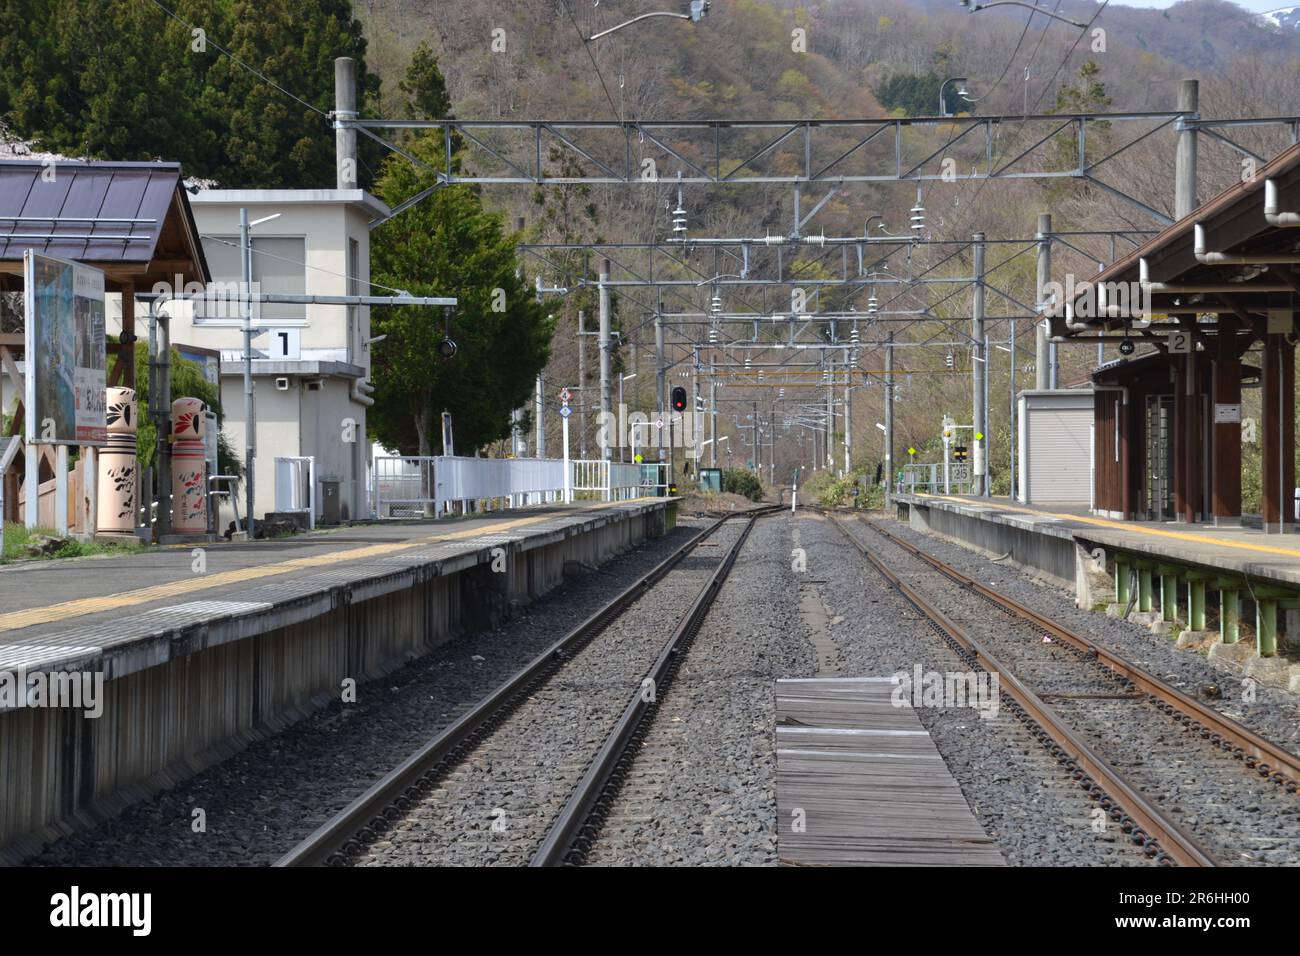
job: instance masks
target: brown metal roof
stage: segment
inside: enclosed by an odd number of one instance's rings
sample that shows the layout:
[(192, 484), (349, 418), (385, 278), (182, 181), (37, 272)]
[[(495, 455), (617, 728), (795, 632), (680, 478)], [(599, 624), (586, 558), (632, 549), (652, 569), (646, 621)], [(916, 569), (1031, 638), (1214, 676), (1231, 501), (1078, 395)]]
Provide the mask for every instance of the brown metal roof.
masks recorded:
[[(1253, 179), (1234, 184), (1099, 273), (1088, 278), (1091, 283), (1136, 282), (1139, 275), (1139, 260), (1146, 258), (1151, 281), (1169, 283), (1223, 282), (1240, 276), (1244, 269), (1201, 264), (1194, 256), (1194, 225), (1204, 223), (1211, 248), (1219, 251), (1263, 253), (1290, 249), (1300, 238), (1300, 230), (1285, 229), (1269, 225), (1263, 214), (1264, 181), (1272, 178), (1278, 186), (1279, 200), (1285, 210), (1300, 208), (1300, 143), (1280, 153), (1257, 171)], [(1053, 320), (1053, 334), (1068, 334), (1061, 318)], [(1082, 320), (1088, 324), (1107, 326), (1115, 322), (1095, 318)], [(1201, 307), (1207, 312), (1217, 311), (1212, 304)], [(1160, 302), (1153, 306), (1156, 312), (1162, 311)]]
[(114, 284), (129, 280), (139, 287), (180, 274), (188, 281), (207, 282), (209, 275), (178, 163), (61, 161), (51, 167), (34, 160), (0, 160), (0, 271), (20, 273), (23, 254), (26, 249), (103, 268)]

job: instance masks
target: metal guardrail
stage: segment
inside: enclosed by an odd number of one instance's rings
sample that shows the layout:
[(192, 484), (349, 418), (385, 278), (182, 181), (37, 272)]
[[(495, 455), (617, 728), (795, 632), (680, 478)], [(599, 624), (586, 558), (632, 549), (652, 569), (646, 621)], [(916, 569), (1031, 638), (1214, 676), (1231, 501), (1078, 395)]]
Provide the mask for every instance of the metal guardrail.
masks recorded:
[(656, 493), (665, 486), (666, 466), (623, 463), (600, 460), (572, 460), (566, 464), (565, 460), (525, 458), (492, 459), (455, 456), (391, 456), (375, 458), (372, 481), (376, 515), (381, 519), (440, 517), (457, 505), (498, 501), (506, 508), (571, 500), (574, 494), (604, 501), (622, 501)]

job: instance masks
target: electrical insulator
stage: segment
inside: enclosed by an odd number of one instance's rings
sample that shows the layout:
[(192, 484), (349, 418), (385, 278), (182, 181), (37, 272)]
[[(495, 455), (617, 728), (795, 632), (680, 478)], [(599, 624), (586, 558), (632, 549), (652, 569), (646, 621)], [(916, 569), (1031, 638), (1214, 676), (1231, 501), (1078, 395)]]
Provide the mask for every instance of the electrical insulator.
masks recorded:
[(778, 399), (784, 399), (785, 395), (785, 388), (781, 387), (778, 391)]
[(744, 360), (744, 366), (746, 370), (751, 369), (751, 360), (749, 356), (746, 356)]
[(709, 329), (708, 340), (710, 345), (714, 345), (717, 343), (718, 331), (716, 327), (712, 327)]
[(672, 231), (676, 237), (684, 238), (687, 230), (686, 217), (686, 212), (684, 208), (679, 206), (673, 210), (673, 222)]
[(859, 343), (859, 331), (856, 325), (854, 325), (850, 334), (850, 341), (852, 345), (856, 347)]
[(878, 314), (878, 298), (873, 294), (868, 297), (868, 314), (873, 315)]
[(954, 355), (950, 352), (946, 355), (946, 365), (949, 370), (954, 369), (955, 365), (954, 359)]
[(711, 312), (715, 315), (719, 315), (722, 310), (721, 294), (716, 293), (712, 296), (711, 303)]
[(910, 219), (912, 231), (919, 233), (925, 230), (925, 211), (923, 206), (919, 203), (910, 209), (911, 214)]

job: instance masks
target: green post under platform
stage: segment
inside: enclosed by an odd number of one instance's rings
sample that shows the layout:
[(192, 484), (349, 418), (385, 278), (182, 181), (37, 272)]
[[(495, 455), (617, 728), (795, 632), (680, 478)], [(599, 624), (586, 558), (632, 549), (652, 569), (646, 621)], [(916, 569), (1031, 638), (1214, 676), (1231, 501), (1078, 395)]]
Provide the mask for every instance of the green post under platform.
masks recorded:
[(1116, 559), (1114, 573), (1115, 577), (1116, 603), (1126, 606), (1130, 599), (1130, 582), (1129, 578), (1130, 570), (1127, 564)]
[(1139, 582), (1138, 611), (1143, 612), (1148, 612), (1152, 610), (1153, 600), (1152, 571), (1148, 568), (1139, 568)]
[(1256, 604), (1256, 650), (1258, 655), (1262, 657), (1272, 657), (1276, 655), (1277, 637), (1277, 602), (1276, 598), (1257, 597)]
[(1188, 585), (1187, 616), (1187, 626), (1190, 631), (1204, 631), (1206, 624), (1206, 583), (1204, 579), (1189, 576)]
[(1236, 644), (1239, 640), (1240, 608), (1239, 593), (1236, 588), (1220, 588), (1220, 633), (1222, 644)]
[(1161, 616), (1163, 621), (1172, 622), (1177, 618), (1177, 577), (1175, 573), (1162, 572), (1160, 576), (1161, 584)]

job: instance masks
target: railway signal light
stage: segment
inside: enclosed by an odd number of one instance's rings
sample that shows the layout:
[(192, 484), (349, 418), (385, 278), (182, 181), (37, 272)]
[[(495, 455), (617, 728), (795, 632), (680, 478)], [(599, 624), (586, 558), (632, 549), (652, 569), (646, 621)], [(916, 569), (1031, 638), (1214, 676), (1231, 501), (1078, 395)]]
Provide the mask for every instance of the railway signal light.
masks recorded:
[(680, 413), (686, 410), (688, 402), (686, 389), (680, 386), (676, 386), (672, 389), (671, 398), (671, 403), (673, 410)]

